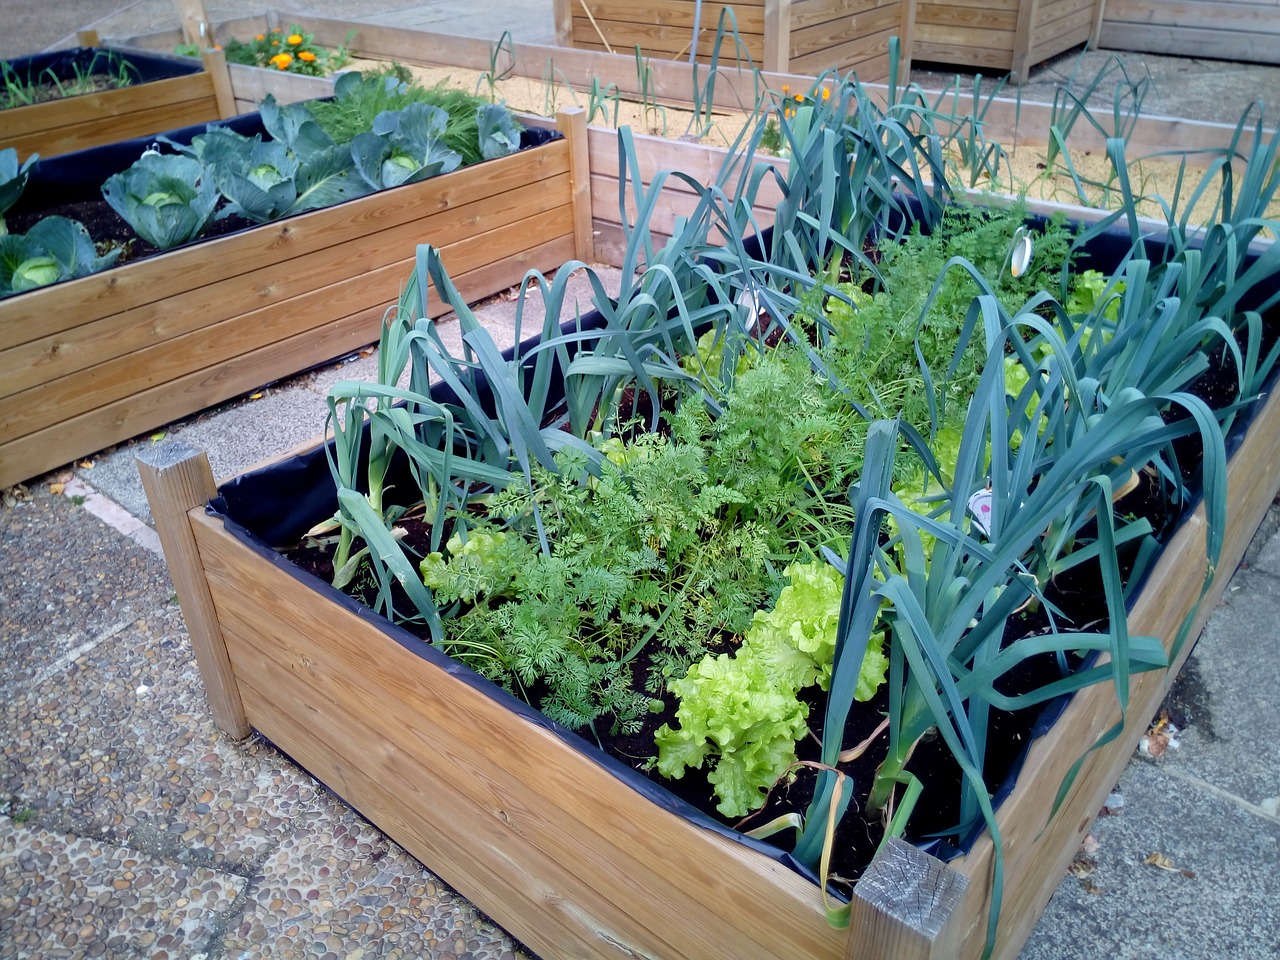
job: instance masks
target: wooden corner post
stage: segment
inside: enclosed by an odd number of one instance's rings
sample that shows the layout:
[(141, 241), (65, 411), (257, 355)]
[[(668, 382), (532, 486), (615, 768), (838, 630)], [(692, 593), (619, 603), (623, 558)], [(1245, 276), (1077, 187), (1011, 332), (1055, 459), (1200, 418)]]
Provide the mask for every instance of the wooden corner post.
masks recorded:
[(235, 101), (234, 90), (229, 68), (224, 53), (221, 49), (204, 48), (201, 52), (202, 63), (212, 82), (219, 116), (223, 119), (229, 119), (236, 116), (238, 112)]
[(915, 24), (917, 16), (917, 5), (916, 0), (901, 0), (901, 10), (899, 22), (899, 81), (904, 87), (910, 83), (912, 65), (914, 54), (914, 46)]
[(951, 960), (956, 957), (963, 931), (958, 929), (958, 907), (968, 882), (967, 877), (904, 841), (894, 837), (883, 847), (854, 887), (846, 960), (892, 957), (896, 960)]
[(197, 45), (201, 49), (213, 47), (216, 43), (211, 23), (209, 22), (202, 0), (176, 0), (185, 43)]
[(187, 513), (216, 496), (216, 487), (206, 453), (173, 441), (146, 450), (137, 457), (138, 468), (191, 641), (216, 724), (235, 740), (248, 737), (250, 729), (205, 578), (193, 532)]
[(590, 178), (587, 119), (585, 110), (581, 107), (569, 107), (558, 111), (556, 117), (557, 130), (568, 140), (570, 152), (571, 199), (573, 211), (575, 258), (589, 264), (594, 262), (594, 233)]
[(787, 73), (790, 67), (791, 37), (791, 0), (765, 0), (764, 7), (765, 20), (764, 31), (764, 70), (768, 72)]
[(553, 0), (553, 14), (555, 30), (555, 46), (569, 48), (573, 46), (573, 15), (571, 0)]

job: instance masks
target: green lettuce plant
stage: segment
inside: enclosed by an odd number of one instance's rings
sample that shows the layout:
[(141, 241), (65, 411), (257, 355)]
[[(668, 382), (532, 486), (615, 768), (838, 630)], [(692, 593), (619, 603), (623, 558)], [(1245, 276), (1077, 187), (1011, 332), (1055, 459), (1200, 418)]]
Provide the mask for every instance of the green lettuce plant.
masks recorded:
[[(826, 563), (791, 564), (783, 573), (788, 580), (771, 611), (757, 611), (743, 641), (734, 653), (705, 657), (682, 678), (671, 682), (668, 690), (678, 698), (677, 728), (665, 723), (655, 734), (658, 772), (678, 780), (689, 767), (711, 766), (708, 778), (719, 800), (716, 808), (727, 817), (740, 817), (764, 805), (768, 792), (797, 762), (795, 742), (806, 734), (809, 708), (797, 696), (808, 687), (829, 688), (844, 578)], [(884, 681), (888, 662), (879, 643), (869, 644), (859, 673), (855, 699), (869, 701)]]

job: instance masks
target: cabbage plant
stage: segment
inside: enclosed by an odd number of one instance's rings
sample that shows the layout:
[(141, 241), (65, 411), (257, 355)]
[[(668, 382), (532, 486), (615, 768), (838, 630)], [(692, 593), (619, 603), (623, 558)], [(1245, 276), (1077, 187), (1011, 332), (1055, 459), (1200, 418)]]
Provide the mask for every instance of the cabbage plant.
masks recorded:
[(421, 103), (414, 103), (402, 110), (384, 112), (375, 118), (371, 132), (359, 134), (351, 142), (351, 155), (360, 174), (373, 189), (382, 189), (419, 181), (456, 169), (461, 165), (462, 157), (443, 143), (449, 115), (440, 108)]
[(211, 220), (220, 197), (217, 187), (198, 159), (181, 155), (164, 155), (149, 149), (132, 167), (107, 179), (102, 188), (104, 198), (141, 238), (159, 249), (168, 249), (195, 239), (205, 230)]
[(19, 165), (17, 150), (11, 147), (0, 150), (0, 236), (7, 232), (4, 219), (5, 214), (18, 200), (26, 185), (29, 169), (38, 157), (34, 153), (23, 163)]
[(64, 280), (85, 276), (110, 266), (119, 256), (119, 249), (99, 257), (86, 228), (78, 222), (59, 216), (49, 216), (36, 224), (25, 234), (0, 234), (0, 297), (22, 292)]

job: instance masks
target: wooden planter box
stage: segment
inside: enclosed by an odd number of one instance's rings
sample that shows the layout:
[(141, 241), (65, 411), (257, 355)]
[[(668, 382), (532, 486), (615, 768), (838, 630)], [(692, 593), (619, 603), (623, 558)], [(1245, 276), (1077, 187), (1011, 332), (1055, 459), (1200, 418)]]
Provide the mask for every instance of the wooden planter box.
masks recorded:
[[(767, 71), (814, 76), (830, 69), (843, 73), (855, 71), (863, 82), (881, 82), (889, 76), (889, 37), (901, 38), (901, 76), (905, 77), (911, 62), (911, 11), (917, 0), (736, 0), (730, 3), (689, 0), (649, 0), (640, 4), (621, 0), (555, 0), (558, 45), (630, 55), (638, 44), (646, 56), (688, 61), (694, 40), (695, 13), (699, 5), (696, 59), (709, 62), (723, 8), (732, 7), (739, 35), (754, 63)], [(731, 64), (736, 53), (729, 38), (721, 51), (721, 64)]]
[[(529, 268), (552, 269), (572, 258), (590, 259), (590, 222), (584, 114), (571, 109), (557, 120), (566, 138), (445, 175), (174, 250), (97, 274), (0, 299), (0, 487), (7, 486), (378, 340), (383, 311), (395, 301), (418, 242), (440, 246), (464, 296), (479, 300), (519, 281)], [(530, 127), (542, 121), (521, 118)]]
[[(204, 69), (199, 61), (125, 50), (118, 51), (101, 48), (79, 48), (9, 61), (20, 76), (33, 78), (52, 65), (60, 74), (71, 69), (71, 64), (87, 65), (95, 54), (116, 54), (134, 64), (142, 78), (126, 87), (0, 111), (0, 148), (15, 147), (21, 160), (34, 153), (48, 157), (234, 115), (229, 99), (219, 99), (217, 70)], [(223, 61), (219, 52), (214, 62)]]
[(993, 0), (989, 2), (974, 0), (915, 0), (913, 50), (914, 59), (965, 68), (989, 71), (1009, 72), (1013, 84), (1024, 82), (1032, 66), (1082, 44), (1096, 36), (1103, 9), (1103, 0)]
[[(830, 927), (819, 887), (758, 850), (687, 818), (642, 796), (590, 744), (556, 729), (492, 684), (303, 573), (239, 525), (224, 500), (205, 508), (217, 492), (204, 454), (172, 444), (146, 452), (139, 466), (216, 720), (234, 738), (257, 729), (520, 940), (545, 957), (677, 958), (744, 957), (783, 960), (967, 960), (981, 956), (985, 938), (993, 849), (985, 835), (967, 855), (945, 864), (902, 842), (891, 843), (856, 886), (851, 929)], [(1048, 734), (1033, 744), (1013, 791), (997, 811), (1005, 844), (1004, 906), (995, 956), (1015, 958), (1190, 648), (1186, 642), (1172, 668), (1135, 677), (1124, 735), (1091, 752), (1056, 816), (1045, 825), (1057, 789), (1082, 752), (1116, 721), (1118, 709), (1110, 686), (1094, 686), (1076, 695)], [(1266, 467), (1280, 459), (1280, 397), (1270, 397), (1229, 461), (1228, 530), (1212, 587), (1202, 600), (1206, 523), (1200, 508), (1173, 535), (1131, 609), (1130, 631), (1159, 636), (1170, 650), (1180, 633), (1194, 638), (1213, 608), (1280, 485), (1280, 476)], [(302, 492), (329, 480), (319, 459), (308, 478), (297, 460), (288, 464), (290, 488)], [(226, 497), (245, 504), (252, 496), (243, 485)]]

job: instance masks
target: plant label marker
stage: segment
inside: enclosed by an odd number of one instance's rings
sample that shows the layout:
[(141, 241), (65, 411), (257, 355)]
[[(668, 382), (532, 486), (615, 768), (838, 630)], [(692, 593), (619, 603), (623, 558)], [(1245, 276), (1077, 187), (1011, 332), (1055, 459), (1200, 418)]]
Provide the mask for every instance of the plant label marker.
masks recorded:
[(985, 537), (990, 537), (990, 520), (992, 509), (992, 493), (990, 489), (982, 489), (973, 494), (968, 501), (967, 507), (973, 519), (973, 523)]

